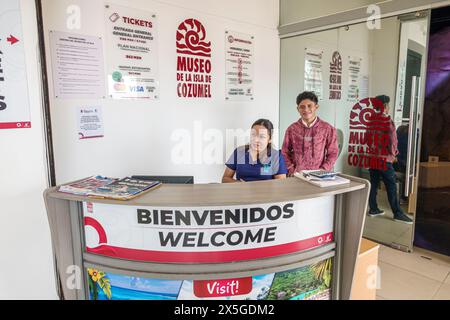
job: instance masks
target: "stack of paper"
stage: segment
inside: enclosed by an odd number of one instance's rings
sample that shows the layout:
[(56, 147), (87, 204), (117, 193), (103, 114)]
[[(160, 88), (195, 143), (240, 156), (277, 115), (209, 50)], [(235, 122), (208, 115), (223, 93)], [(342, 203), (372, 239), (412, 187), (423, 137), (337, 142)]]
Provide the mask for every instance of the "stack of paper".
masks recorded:
[(72, 183), (60, 186), (58, 190), (60, 192), (72, 194), (77, 195), (87, 195), (93, 191), (97, 188), (110, 184), (118, 180), (114, 178), (105, 177), (97, 175), (99, 176), (92, 176)]
[(128, 200), (136, 197), (144, 193), (154, 189), (161, 185), (161, 181), (154, 181), (133, 179), (129, 177), (121, 179), (111, 178), (99, 176), (93, 176), (72, 183), (60, 186), (57, 191), (71, 194), (91, 197), (96, 198), (122, 200)]
[(332, 178), (320, 178), (314, 177), (308, 174), (310, 172), (316, 170), (302, 170), (304, 171), (294, 173), (294, 176), (302, 180), (317, 186), (322, 187), (328, 187), (350, 183), (350, 180), (339, 176), (336, 176)]
[(133, 198), (145, 192), (152, 190), (161, 185), (160, 181), (139, 180), (128, 177), (122, 179), (102, 187), (96, 188), (96, 190), (88, 194), (88, 196), (96, 198), (101, 198), (121, 200), (128, 200)]

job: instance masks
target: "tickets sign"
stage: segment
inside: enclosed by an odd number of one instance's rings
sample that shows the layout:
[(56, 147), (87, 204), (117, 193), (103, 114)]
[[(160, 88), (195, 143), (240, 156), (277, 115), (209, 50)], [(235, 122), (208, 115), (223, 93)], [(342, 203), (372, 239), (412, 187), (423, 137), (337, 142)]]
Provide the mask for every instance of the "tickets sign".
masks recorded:
[(107, 40), (108, 68), (108, 80), (110, 97), (116, 99), (158, 99), (159, 95), (158, 47), (158, 42), (157, 21), (156, 14), (142, 10), (138, 10), (111, 4), (107, 4), (105, 11), (105, 20)]
[(87, 252), (124, 259), (155, 262), (190, 263), (207, 263), (241, 261), (273, 257), (310, 249), (333, 241), (334, 196), (296, 201), (239, 206), (199, 207), (144, 207), (89, 203), (84, 203), (84, 218)]

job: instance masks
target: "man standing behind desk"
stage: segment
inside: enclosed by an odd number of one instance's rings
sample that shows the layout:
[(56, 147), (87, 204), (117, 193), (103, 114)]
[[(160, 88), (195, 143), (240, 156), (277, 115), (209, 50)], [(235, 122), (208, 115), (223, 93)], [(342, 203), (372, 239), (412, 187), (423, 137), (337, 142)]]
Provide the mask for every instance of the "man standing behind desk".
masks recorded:
[[(400, 205), (399, 200), (397, 195), (396, 176), (395, 170), (393, 165), (396, 161), (396, 157), (398, 154), (398, 143), (395, 126), (391, 118), (390, 120), (389, 135), (389, 144), (388, 153), (386, 156), (386, 170), (369, 169), (370, 175), (371, 188), (369, 196), (369, 216), (373, 217), (384, 214), (384, 211), (378, 208), (377, 199), (377, 193), (380, 180), (382, 179), (385, 185), (389, 203), (394, 216), (394, 220), (400, 222), (408, 224), (412, 224), (413, 222), (403, 211)], [(389, 115), (389, 107), (390, 97), (385, 95), (382, 95), (375, 97), (382, 102), (384, 110), (382, 111), (387, 115)]]
[(288, 176), (292, 176), (296, 172), (303, 170), (332, 170), (338, 156), (338, 147), (336, 130), (333, 126), (319, 118), (316, 114), (319, 107), (317, 96), (312, 92), (303, 92), (296, 98), (297, 109), (301, 117), (300, 119), (288, 127), (286, 131), (282, 151), (288, 170)]

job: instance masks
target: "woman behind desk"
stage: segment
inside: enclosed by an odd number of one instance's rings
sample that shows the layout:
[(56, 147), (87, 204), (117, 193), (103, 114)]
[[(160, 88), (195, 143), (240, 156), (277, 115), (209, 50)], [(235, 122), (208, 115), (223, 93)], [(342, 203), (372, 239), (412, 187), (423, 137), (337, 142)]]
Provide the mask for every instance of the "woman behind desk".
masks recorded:
[[(286, 178), (287, 170), (284, 159), (280, 151), (272, 148), (272, 141), (273, 125), (268, 119), (258, 119), (252, 126), (250, 141), (248, 145), (237, 147), (226, 163), (226, 168), (222, 179), (222, 183), (242, 182), (275, 179), (282, 179)], [(236, 173), (236, 179), (233, 178)]]

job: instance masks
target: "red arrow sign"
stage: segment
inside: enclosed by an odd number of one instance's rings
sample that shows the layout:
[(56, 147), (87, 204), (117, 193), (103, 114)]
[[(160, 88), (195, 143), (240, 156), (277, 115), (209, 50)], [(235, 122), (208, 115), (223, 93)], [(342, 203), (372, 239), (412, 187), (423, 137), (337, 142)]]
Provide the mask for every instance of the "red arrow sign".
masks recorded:
[(7, 41), (11, 43), (11, 45), (12, 45), (18, 42), (19, 40), (13, 36), (11, 34), (9, 38), (7, 38)]

